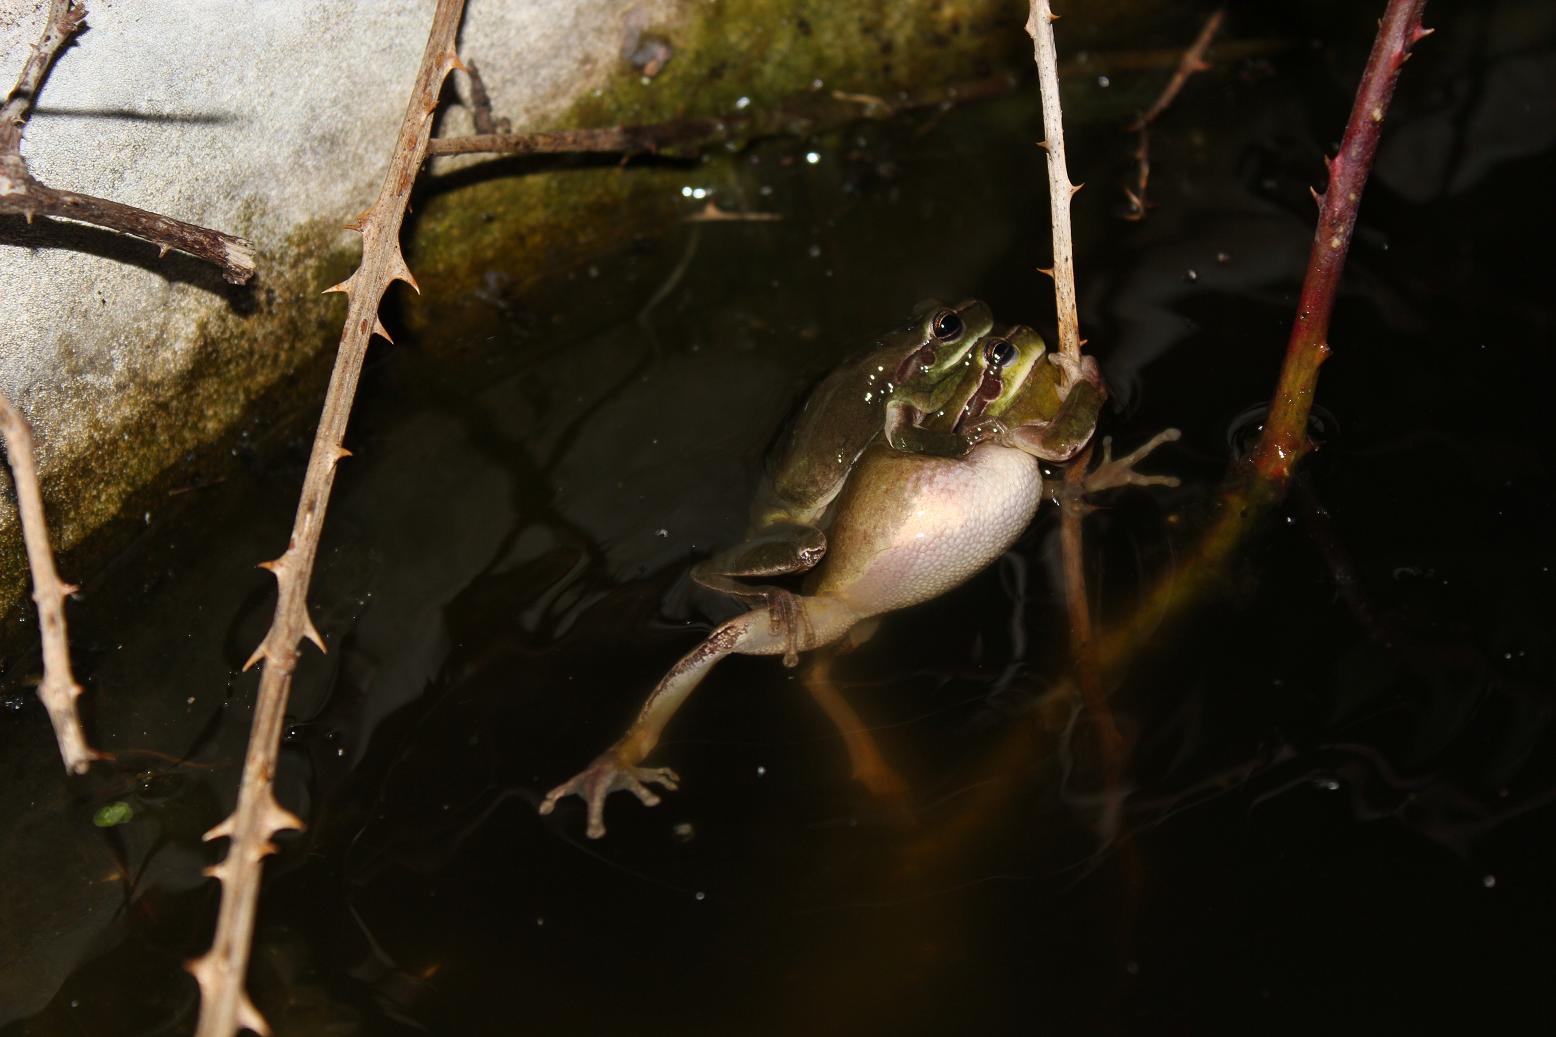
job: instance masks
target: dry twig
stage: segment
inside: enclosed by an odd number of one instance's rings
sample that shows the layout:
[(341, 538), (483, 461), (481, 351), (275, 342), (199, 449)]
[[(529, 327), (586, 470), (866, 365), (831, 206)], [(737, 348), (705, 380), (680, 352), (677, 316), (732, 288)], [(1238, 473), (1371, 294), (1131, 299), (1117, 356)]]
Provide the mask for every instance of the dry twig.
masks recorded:
[(409, 194), (424, 158), (442, 84), (451, 70), (461, 67), (454, 46), (464, 0), (439, 0), (413, 91), (378, 197), (350, 226), (363, 235), (363, 261), (349, 279), (327, 290), (343, 292), (348, 298), (347, 317), (305, 477), (288, 547), (279, 558), (263, 564), (278, 580), (278, 599), (271, 627), (247, 665), (264, 664), (235, 812), (205, 835), (205, 839), (230, 838), (229, 850), (222, 862), (208, 869), (222, 886), (217, 927), (211, 950), (187, 965), (200, 984), (202, 998), (197, 1037), (230, 1037), (240, 1026), (266, 1034), (266, 1024), (243, 990), (258, 893), (261, 860), (276, 849), (270, 840), (280, 830), (302, 828), (302, 821), (275, 801), (272, 783), (285, 709), (303, 637), (325, 649), (307, 611), (306, 598), (336, 467), (348, 455), (343, 438), (368, 344), (374, 334), (388, 338), (377, 316), (382, 296), (395, 279), (417, 287), (400, 250), (399, 235)]
[(1081, 342), (1079, 331), (1074, 272), (1073, 244), (1070, 221), (1070, 201), (1083, 185), (1071, 185), (1067, 171), (1058, 83), (1057, 60), (1052, 24), (1059, 17), (1052, 13), (1048, 0), (1032, 0), (1026, 30), (1034, 41), (1034, 58), (1037, 68), (1041, 94), (1045, 139), (1040, 144), (1047, 154), (1054, 263), (1052, 267), (1042, 271), (1052, 276), (1055, 286), (1060, 353), (1073, 360), (1079, 359)]
[(103, 198), (52, 187), (34, 179), (21, 152), (22, 135), (40, 89), (54, 60), (84, 23), (88, 13), (83, 0), (52, 0), (45, 29), (25, 64), (15, 86), (0, 105), (0, 214), (23, 216), (29, 223), (38, 215), (71, 220), (134, 236), (158, 246), (162, 255), (173, 249), (215, 264), (229, 283), (244, 284), (254, 272), (254, 245), (244, 239)]
[(653, 154), (668, 148), (698, 149), (738, 139), (747, 141), (769, 135), (811, 133), (860, 118), (882, 119), (917, 110), (942, 110), (950, 105), (985, 99), (1008, 93), (1018, 84), (1012, 77), (995, 76), (922, 91), (891, 104), (870, 95), (804, 92), (782, 100), (769, 110), (743, 110), (718, 119), (684, 119), (652, 124), (525, 133), (488, 132), (482, 128), (481, 104), (471, 84), (478, 134), (432, 139), (428, 155), (479, 154), (510, 155), (553, 154)]
[(35, 451), (29, 423), (4, 396), (0, 396), (0, 434), (4, 439), (14, 479), (20, 522), (34, 587), (44, 659), (44, 674), (36, 692), (49, 714), (67, 772), (84, 774), (93, 760), (105, 758), (86, 744), (75, 702), (84, 689), (76, 682), (71, 668), (63, 599), (77, 589), (60, 581), (51, 552), (35, 464)]

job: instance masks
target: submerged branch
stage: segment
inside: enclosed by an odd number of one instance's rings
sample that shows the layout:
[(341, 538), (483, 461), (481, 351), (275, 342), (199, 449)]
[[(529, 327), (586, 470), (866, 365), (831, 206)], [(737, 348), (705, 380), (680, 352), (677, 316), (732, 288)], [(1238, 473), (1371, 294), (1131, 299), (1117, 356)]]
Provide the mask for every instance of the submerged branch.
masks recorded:
[(70, 663), (64, 599), (77, 589), (60, 581), (51, 551), (36, 468), (34, 444), (29, 423), (4, 396), (0, 394), (0, 434), (4, 440), (16, 490), (18, 513), (33, 583), (42, 643), (44, 671), (37, 693), (48, 712), (67, 772), (84, 774), (92, 761), (105, 757), (87, 745), (75, 703), (83, 690), (74, 677)]
[(247, 240), (114, 201), (46, 185), (33, 177), (21, 152), (22, 136), (43, 82), (54, 60), (84, 23), (88, 12), (82, 0), (52, 0), (45, 29), (24, 66), (15, 86), (0, 105), (0, 214), (23, 216), (29, 223), (38, 215), (84, 223), (136, 237), (158, 246), (162, 255), (173, 249), (221, 267), (225, 281), (242, 285), (255, 273), (254, 246)]
[(1149, 208), (1148, 189), (1150, 171), (1149, 160), (1149, 127), (1171, 104), (1191, 76), (1210, 67), (1204, 57), (1210, 44), (1218, 32), (1225, 17), (1225, 7), (1216, 9), (1207, 19), (1200, 32), (1181, 57), (1173, 74), (1161, 93), (1143, 114), (1127, 127), (1127, 132), (1138, 133), (1138, 144), (1133, 158), (1136, 164), (1136, 182), (1134, 188), (1123, 188), (1130, 207), (1124, 219), (1143, 220)]
[(206, 839), (230, 838), (229, 850), (222, 862), (208, 870), (222, 885), (216, 933), (210, 951), (187, 965), (202, 989), (198, 1037), (228, 1037), (240, 1027), (266, 1033), (264, 1020), (243, 991), (263, 858), (275, 850), (270, 838), (281, 830), (302, 828), (302, 821), (275, 801), (272, 782), (291, 680), (304, 637), (324, 649), (323, 641), (308, 614), (306, 598), (337, 464), (349, 454), (342, 442), (368, 345), (374, 334), (388, 338), (377, 316), (382, 297), (395, 279), (416, 286), (400, 249), (399, 234), (410, 192), (424, 158), (442, 85), (449, 72), (460, 66), (454, 45), (464, 0), (439, 0), (413, 90), (379, 194), (371, 207), (351, 226), (363, 235), (363, 261), (349, 279), (330, 289), (348, 296), (347, 318), (304, 480), (288, 547), (280, 557), (263, 565), (277, 578), (278, 599), (271, 627), (247, 665), (264, 664), (236, 809), (206, 835)]
[(1225, 7), (1216, 9), (1207, 19), (1195, 40), (1185, 51), (1171, 77), (1161, 93), (1149, 107), (1127, 128), (1129, 132), (1142, 131), (1168, 108), (1191, 76), (1210, 67), (1204, 56), (1225, 18)]

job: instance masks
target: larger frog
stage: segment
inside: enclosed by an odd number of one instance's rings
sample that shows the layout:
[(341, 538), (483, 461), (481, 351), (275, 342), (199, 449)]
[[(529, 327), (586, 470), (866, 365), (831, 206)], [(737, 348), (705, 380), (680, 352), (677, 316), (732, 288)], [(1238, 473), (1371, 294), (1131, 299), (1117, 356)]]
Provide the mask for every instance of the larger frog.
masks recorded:
[(973, 299), (950, 308), (931, 303), (909, 324), (880, 338), (871, 348), (835, 370), (818, 384), (787, 431), (753, 507), (749, 529), (743, 542), (694, 566), (692, 577), (704, 586), (769, 606), (772, 623), (790, 638), (784, 661), (793, 666), (797, 654), (799, 616), (791, 593), (778, 587), (742, 582), (803, 572), (815, 566), (827, 550), (821, 521), (864, 451), (877, 440), (904, 454), (963, 457), (974, 443), (953, 429), (926, 427), (923, 419), (943, 409), (968, 366), (975, 347), (992, 330), (992, 316), (987, 305)]
[[(828, 532), (831, 546), (823, 563), (807, 577), (804, 595), (795, 597), (800, 648), (808, 650), (842, 640), (880, 615), (934, 598), (968, 579), (1004, 552), (1030, 523), (1044, 495), (1039, 459), (1068, 459), (1092, 436), (1104, 394), (1094, 363), (1046, 357), (1040, 336), (1018, 327), (1004, 337), (988, 337), (978, 353), (978, 363), (952, 386), (947, 408), (924, 423), (930, 432), (952, 432), (978, 441), (964, 459), (905, 453), (880, 444), (870, 447), (842, 489)], [(641, 766), (676, 710), (718, 661), (730, 654), (783, 655), (793, 650), (792, 631), (777, 629), (760, 607), (723, 623), (670, 669), (655, 687), (627, 733), (579, 774), (548, 792), (539, 811), (548, 815), (562, 797), (575, 793), (586, 801), (590, 838), (604, 835), (603, 804), (613, 790), (629, 790), (650, 807), (660, 801), (649, 784), (675, 789), (679, 779), (670, 768)], [(1103, 485), (1165, 480), (1096, 471)], [(1150, 446), (1112, 464), (1129, 466), (1143, 456)]]

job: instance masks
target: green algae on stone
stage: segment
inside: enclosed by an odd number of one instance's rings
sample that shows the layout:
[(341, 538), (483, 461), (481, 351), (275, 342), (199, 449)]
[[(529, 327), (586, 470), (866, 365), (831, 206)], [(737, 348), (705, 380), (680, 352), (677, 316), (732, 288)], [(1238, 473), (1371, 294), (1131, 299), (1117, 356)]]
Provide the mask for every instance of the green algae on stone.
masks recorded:
[[(200, 319), (190, 345), (176, 355), (165, 356), (151, 335), (139, 360), (146, 368), (129, 393), (92, 408), (78, 407), (53, 427), (38, 429), (40, 477), (52, 545), (58, 553), (69, 551), (112, 522), (132, 500), (142, 500), (184, 456), (219, 440), (238, 423), (257, 397), (328, 346), (338, 334), (340, 302), (319, 294), (320, 286), (336, 282), (348, 272), (355, 257), (337, 229), (319, 220), (295, 229), (281, 248), (261, 254), (261, 272), (249, 287), (230, 290), (231, 304)], [(0, 512), (0, 608), (14, 608), (29, 580), (14, 507)], [(75, 350), (68, 341), (60, 345), (64, 356)], [(65, 573), (77, 583), (88, 573)], [(277, 502), (282, 515), (290, 503)]]

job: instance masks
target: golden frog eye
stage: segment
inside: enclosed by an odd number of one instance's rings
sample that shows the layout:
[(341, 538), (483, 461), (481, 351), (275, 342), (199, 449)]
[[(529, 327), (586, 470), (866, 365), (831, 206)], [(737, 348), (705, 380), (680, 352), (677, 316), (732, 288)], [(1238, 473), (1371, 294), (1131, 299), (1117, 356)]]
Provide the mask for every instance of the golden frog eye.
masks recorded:
[(942, 310), (936, 314), (931, 323), (931, 330), (934, 336), (942, 341), (954, 340), (962, 335), (965, 329), (964, 323), (958, 314), (952, 310)]

